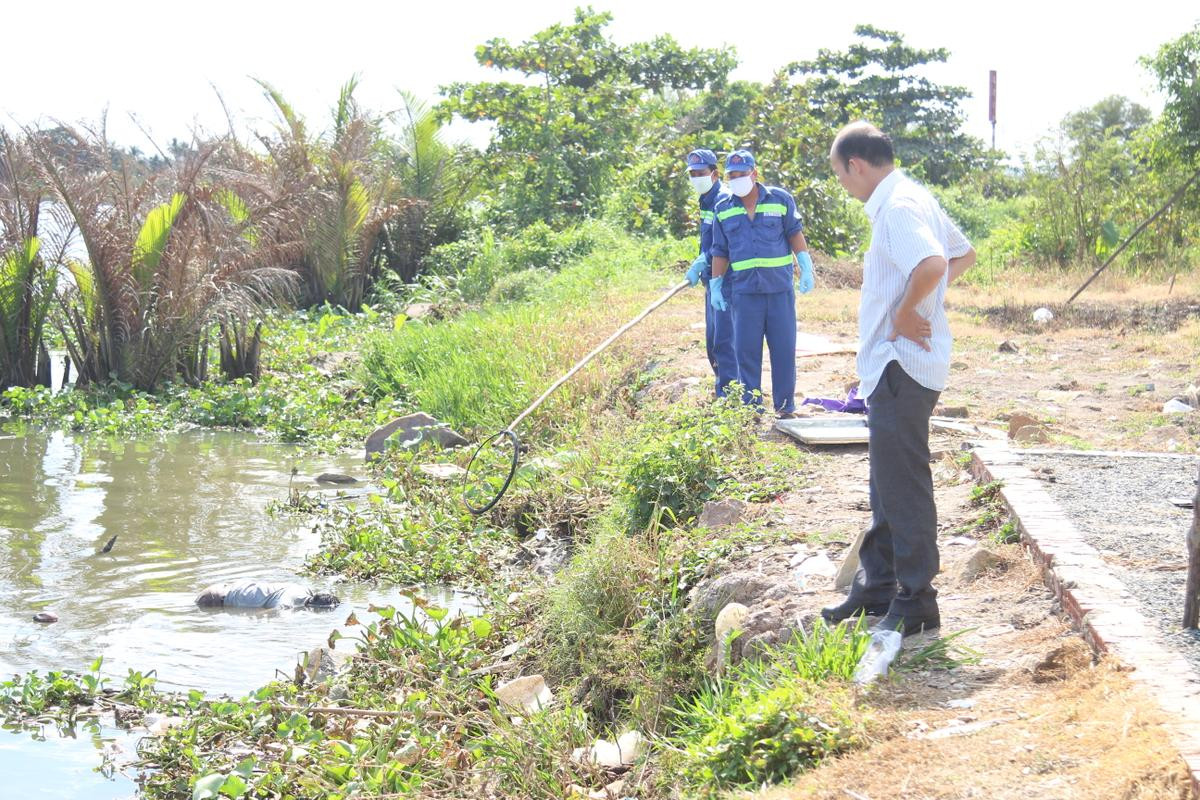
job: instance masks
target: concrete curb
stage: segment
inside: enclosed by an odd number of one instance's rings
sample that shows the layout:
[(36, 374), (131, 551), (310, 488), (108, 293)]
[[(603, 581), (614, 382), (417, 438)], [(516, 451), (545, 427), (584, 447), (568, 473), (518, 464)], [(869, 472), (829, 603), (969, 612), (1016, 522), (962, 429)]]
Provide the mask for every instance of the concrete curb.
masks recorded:
[(981, 482), (1002, 481), (1000, 494), (1021, 534), (1022, 542), (1043, 572), (1044, 580), (1090, 645), (1100, 654), (1113, 656), (1132, 669), (1131, 678), (1155, 698), (1170, 721), (1166, 726), (1191, 775), (1193, 796), (1200, 797), (1200, 706), (1200, 684), (1186, 659), (1165, 647), (1156, 626), (1140, 612), (1134, 598), (1043, 487), (1006, 443), (982, 442), (973, 452), (971, 472)]

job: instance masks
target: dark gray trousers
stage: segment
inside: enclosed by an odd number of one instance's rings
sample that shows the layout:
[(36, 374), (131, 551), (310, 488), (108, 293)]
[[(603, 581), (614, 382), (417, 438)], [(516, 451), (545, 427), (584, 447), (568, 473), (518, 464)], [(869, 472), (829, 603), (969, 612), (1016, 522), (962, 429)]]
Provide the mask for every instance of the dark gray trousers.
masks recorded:
[(904, 615), (921, 616), (937, 613), (936, 590), (930, 585), (939, 568), (936, 512), (929, 458), (929, 420), (941, 393), (925, 388), (911, 378), (895, 360), (888, 364), (879, 383), (868, 399), (870, 501), (873, 517), (872, 526), (864, 536), (859, 555), (860, 563), (849, 595), (866, 604), (891, 603), (890, 612)]

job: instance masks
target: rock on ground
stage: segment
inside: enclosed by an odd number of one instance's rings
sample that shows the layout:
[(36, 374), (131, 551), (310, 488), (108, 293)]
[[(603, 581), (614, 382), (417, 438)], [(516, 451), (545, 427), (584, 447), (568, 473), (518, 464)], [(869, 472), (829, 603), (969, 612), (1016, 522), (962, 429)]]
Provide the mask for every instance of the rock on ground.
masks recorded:
[(433, 442), (443, 449), (464, 446), (469, 443), (467, 439), (424, 412), (417, 412), (394, 420), (374, 431), (366, 440), (366, 457), (369, 461), (374, 456), (383, 452), (389, 445), (389, 441), (394, 438), (399, 446), (409, 448), (418, 446), (423, 442)]

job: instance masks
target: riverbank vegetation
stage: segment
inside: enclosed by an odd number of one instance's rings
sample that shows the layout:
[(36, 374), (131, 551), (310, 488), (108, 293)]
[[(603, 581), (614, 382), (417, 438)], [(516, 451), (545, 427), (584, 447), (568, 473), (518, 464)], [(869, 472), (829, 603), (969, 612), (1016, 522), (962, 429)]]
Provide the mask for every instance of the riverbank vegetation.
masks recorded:
[[(22, 421), (128, 438), (189, 426), (242, 428), (322, 450), (358, 449), (371, 430), (403, 412), (426, 411), (476, 441), (506, 425), (558, 375), (678, 277), (694, 252), (694, 199), (679, 176), (680, 156), (693, 147), (753, 147), (767, 181), (794, 190), (812, 243), (831, 259), (857, 257), (866, 245), (866, 219), (828, 172), (828, 144), (839, 125), (862, 116), (897, 134), (902, 165), (927, 182), (980, 248), (982, 265), (968, 279), (986, 284), (1034, 271), (1094, 268), (1197, 167), (1196, 92), (1177, 72), (1200, 56), (1200, 33), (1189, 33), (1146, 60), (1171, 100), (1160, 118), (1118, 96), (1073, 112), (1019, 165), (961, 133), (963, 90), (929, 82), (920, 67), (946, 60), (946, 51), (912, 49), (899, 34), (862, 26), (852, 47), (782, 68), (768, 84), (729, 80), (731, 54), (681, 48), (668, 37), (622, 47), (607, 35), (608, 15), (582, 10), (524, 43), (490, 40), (476, 55), (498, 80), (448, 86), (433, 109), (404, 94), (401, 114), (376, 115), (355, 102), (356, 79), (345, 84), (324, 130), (299, 117), (279, 88), (261, 83), (279, 124), (251, 141), (202, 136), (147, 157), (109, 143), (102, 129), (27, 129), (0, 136), (0, 409)], [(343, 670), (274, 683), (238, 699), (158, 692), (145, 674), (112, 691), (97, 672), (26, 674), (0, 686), (0, 710), (9, 721), (70, 714), (101, 699), (133, 720), (151, 712), (173, 720), (140, 748), (136, 763), (147, 798), (396, 796), (530, 798), (603, 792), (617, 774), (574, 751), (634, 730), (642, 741), (625, 779), (639, 797), (711, 796), (782, 780), (876, 736), (871, 693), (850, 688), (851, 671), (866, 645), (862, 629), (809, 627), (758, 660), (717, 670), (712, 615), (696, 609), (692, 592), (724, 563), (805, 536), (773, 519), (770, 501), (804, 488), (799, 451), (761, 436), (758, 412), (735, 402), (700, 403), (664, 385), (653, 358), (679, 341), (650, 323), (640, 343), (621, 343), (561, 390), (521, 432), (530, 452), (505, 500), (481, 518), (465, 512), (456, 491), (470, 451), (390, 450), (371, 468), (376, 490), (358, 505), (335, 510), (299, 500), (274, 512), (311, 514), (323, 537), (311, 571), (413, 586), (452, 583), (474, 586), (490, 598), (481, 617), (451, 617), (414, 593), (412, 609), (376, 608), (370, 621), (351, 619), (355, 652)], [(1126, 275), (1165, 277), (1195, 261), (1200, 195), (1188, 194), (1113, 266)], [(708, 500), (749, 500), (764, 513), (717, 530), (697, 524)], [(495, 124), (486, 152), (444, 142), (440, 126), (450, 117)], [(505, 680), (537, 675), (552, 687), (554, 701), (514, 707), (496, 695)], [(943, 650), (911, 656), (923, 669), (970, 657), (942, 641)], [(49, 389), (51, 352), (70, 361), (73, 387)]]

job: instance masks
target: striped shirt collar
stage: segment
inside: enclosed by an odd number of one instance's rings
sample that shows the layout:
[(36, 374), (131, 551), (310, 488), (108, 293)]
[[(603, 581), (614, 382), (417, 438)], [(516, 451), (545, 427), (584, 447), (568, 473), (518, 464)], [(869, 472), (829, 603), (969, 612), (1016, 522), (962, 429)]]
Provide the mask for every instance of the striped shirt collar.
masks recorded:
[(904, 179), (903, 173), (897, 168), (891, 172), (878, 184), (865, 204), (864, 209), (870, 220), (874, 222), (898, 183)]

